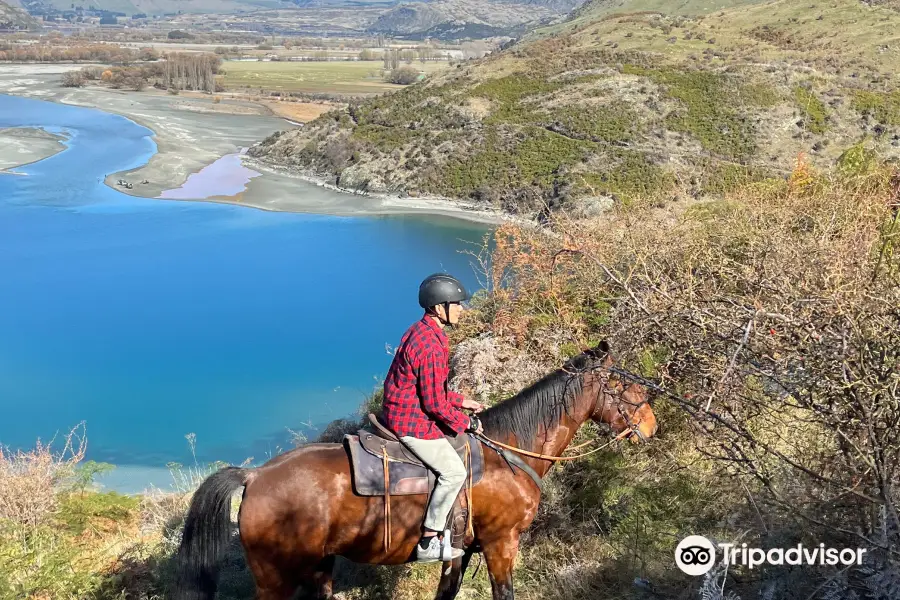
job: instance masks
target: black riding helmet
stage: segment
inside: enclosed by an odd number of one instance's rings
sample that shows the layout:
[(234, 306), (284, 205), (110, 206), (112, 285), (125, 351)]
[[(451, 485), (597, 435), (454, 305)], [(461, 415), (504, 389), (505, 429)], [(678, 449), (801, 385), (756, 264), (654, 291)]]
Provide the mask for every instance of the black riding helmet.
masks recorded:
[[(436, 314), (433, 307), (443, 304), (445, 308), (445, 314), (449, 315), (449, 304), (466, 301), (469, 297), (465, 288), (459, 280), (445, 273), (436, 273), (428, 277), (420, 284), (419, 293), (419, 305), (432, 314)], [(441, 320), (448, 324), (446, 319)]]

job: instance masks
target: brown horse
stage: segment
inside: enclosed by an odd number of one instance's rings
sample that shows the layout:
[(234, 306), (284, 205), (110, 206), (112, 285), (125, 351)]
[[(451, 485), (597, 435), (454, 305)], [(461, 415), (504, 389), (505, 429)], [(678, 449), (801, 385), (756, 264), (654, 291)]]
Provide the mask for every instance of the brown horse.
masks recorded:
[[(383, 498), (357, 496), (352, 489), (348, 454), (340, 444), (313, 443), (285, 453), (254, 469), (227, 467), (208, 477), (195, 493), (185, 523), (183, 538), (176, 558), (179, 574), (174, 596), (175, 600), (213, 600), (218, 570), (230, 533), (230, 500), (235, 490), (245, 486), (238, 519), (240, 539), (257, 587), (257, 600), (289, 600), (302, 585), (312, 584), (317, 599), (332, 598), (332, 571), (337, 554), (358, 563), (393, 565), (409, 562), (414, 559), (427, 499), (424, 495), (393, 497), (392, 546), (386, 551), (383, 544)], [(615, 433), (633, 432), (632, 441), (652, 437), (657, 425), (644, 388), (636, 384), (626, 385), (607, 370), (613, 363), (605, 343), (570, 360), (566, 365), (513, 397), (480, 414), (487, 437), (544, 456), (560, 456), (587, 419), (609, 424)], [(537, 511), (541, 491), (533, 479), (517, 468), (514, 473), (498, 454), (485, 448), (485, 476), (472, 490), (472, 518), (474, 537), (462, 557), (445, 565), (436, 598), (442, 600), (455, 598), (473, 552), (483, 551), (495, 600), (513, 599), (512, 572), (520, 535), (530, 525)], [(554, 463), (545, 459), (522, 457), (542, 478)]]

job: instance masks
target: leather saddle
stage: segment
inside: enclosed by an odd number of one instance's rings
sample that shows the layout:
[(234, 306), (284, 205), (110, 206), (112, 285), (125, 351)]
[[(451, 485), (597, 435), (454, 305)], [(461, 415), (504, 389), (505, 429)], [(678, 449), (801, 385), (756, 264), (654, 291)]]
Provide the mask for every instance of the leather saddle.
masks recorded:
[[(356, 435), (345, 435), (343, 443), (349, 455), (353, 488), (356, 493), (363, 496), (381, 496), (384, 500), (384, 546), (386, 553), (391, 547), (391, 496), (403, 495), (430, 494), (436, 481), (436, 474), (428, 468), (373, 414), (369, 414), (369, 421), (373, 431), (359, 430)], [(468, 473), (467, 481), (460, 492), (448, 517), (447, 528), (450, 532), (450, 540), (453, 547), (462, 548), (474, 541), (472, 523), (471, 488), (482, 479), (484, 472), (484, 460), (481, 443), (467, 434), (447, 438), (466, 466)]]
[[(343, 444), (349, 454), (354, 492), (363, 496), (405, 495), (430, 494), (436, 481), (436, 474), (425, 466), (398, 438), (394, 433), (381, 423), (375, 415), (369, 414), (369, 422), (373, 431), (359, 430), (356, 435), (344, 435)], [(467, 467), (471, 478), (466, 485), (475, 485), (482, 479), (484, 472), (484, 458), (481, 444), (471, 436), (467, 434), (447, 438)], [(384, 465), (385, 456), (388, 462), (387, 470)]]

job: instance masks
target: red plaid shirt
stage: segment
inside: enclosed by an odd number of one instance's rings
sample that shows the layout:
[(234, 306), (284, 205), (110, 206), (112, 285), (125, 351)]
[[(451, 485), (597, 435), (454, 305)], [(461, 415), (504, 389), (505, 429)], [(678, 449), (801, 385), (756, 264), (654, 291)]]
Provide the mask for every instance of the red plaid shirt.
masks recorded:
[(385, 424), (399, 436), (409, 436), (421, 439), (440, 439), (445, 435), (441, 427), (458, 434), (463, 432), (469, 425), (469, 417), (461, 411), (462, 395), (446, 389), (449, 372), (449, 347), (446, 335), (430, 316), (425, 315), (422, 319), (413, 324), (404, 335), (396, 352), (384, 384), (384, 394), (383, 417)]

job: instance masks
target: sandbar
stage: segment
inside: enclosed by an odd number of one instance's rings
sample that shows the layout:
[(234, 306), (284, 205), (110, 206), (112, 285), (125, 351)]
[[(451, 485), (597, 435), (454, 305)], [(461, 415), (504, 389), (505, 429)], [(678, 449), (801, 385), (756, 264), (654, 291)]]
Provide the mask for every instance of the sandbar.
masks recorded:
[(36, 127), (19, 127), (15, 128), (0, 128), (0, 171), (9, 170), (46, 159), (66, 149), (64, 142), (67, 139), (65, 135), (52, 133)]

